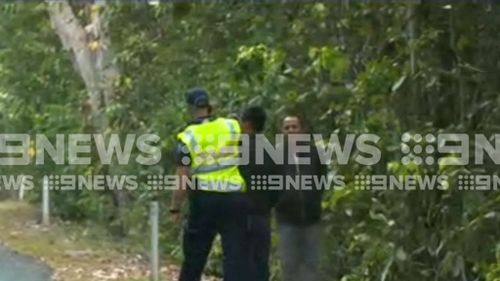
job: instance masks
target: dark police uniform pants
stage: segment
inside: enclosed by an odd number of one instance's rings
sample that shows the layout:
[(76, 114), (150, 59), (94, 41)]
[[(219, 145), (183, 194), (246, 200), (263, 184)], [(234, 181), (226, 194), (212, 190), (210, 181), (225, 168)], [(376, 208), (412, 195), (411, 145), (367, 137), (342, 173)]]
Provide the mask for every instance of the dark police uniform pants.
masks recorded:
[(253, 275), (255, 281), (268, 281), (270, 277), (269, 259), (271, 243), (270, 214), (256, 214), (254, 215), (250, 215), (249, 219), (250, 225), (250, 238), (252, 266)]
[(199, 281), (200, 279), (213, 243), (216, 234), (220, 234), (224, 256), (223, 261), (223, 269), (224, 281), (253, 281), (251, 269), (252, 265), (250, 258), (249, 227), (249, 223), (245, 205), (245, 197), (240, 193), (233, 192), (224, 193), (196, 191), (191, 193), (189, 198), (190, 210), (187, 223), (184, 230), (183, 241), (184, 261), (182, 265), (179, 281)]

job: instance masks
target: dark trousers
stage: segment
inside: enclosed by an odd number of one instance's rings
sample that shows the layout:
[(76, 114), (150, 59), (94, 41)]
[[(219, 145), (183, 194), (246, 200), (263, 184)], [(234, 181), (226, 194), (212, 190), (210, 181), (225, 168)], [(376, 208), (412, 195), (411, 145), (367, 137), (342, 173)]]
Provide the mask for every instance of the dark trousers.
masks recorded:
[(245, 206), (245, 198), (239, 193), (222, 193), (197, 191), (190, 194), (190, 210), (187, 223), (184, 230), (183, 241), (184, 260), (181, 268), (180, 281), (199, 281), (200, 279), (213, 243), (216, 234), (220, 234), (222, 243), (223, 253), (223, 269), (224, 281), (252, 281), (251, 263), (250, 258), (249, 227), (248, 215)]
[(251, 251), (250, 253), (252, 261), (252, 268), (254, 279), (256, 281), (268, 281), (270, 277), (269, 259), (271, 243), (270, 214), (260, 214), (258, 215), (252, 215), (249, 217), (250, 227), (250, 239)]

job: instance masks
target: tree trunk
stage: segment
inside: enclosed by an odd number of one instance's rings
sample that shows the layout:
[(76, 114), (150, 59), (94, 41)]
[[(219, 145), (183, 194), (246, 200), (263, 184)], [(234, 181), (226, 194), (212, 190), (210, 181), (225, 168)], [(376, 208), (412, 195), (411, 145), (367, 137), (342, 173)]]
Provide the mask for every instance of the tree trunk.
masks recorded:
[[(109, 121), (106, 115), (106, 108), (112, 104), (113, 100), (115, 83), (119, 77), (119, 70), (114, 60), (114, 55), (111, 48), (111, 42), (108, 32), (108, 23), (109, 19), (105, 7), (105, 1), (97, 0), (91, 7), (90, 23), (83, 28), (67, 0), (46, 0), (47, 8), (53, 28), (59, 37), (64, 48), (71, 52), (74, 66), (83, 80), (88, 93), (86, 117), (92, 133), (105, 134), (105, 140), (109, 131)], [(113, 200), (117, 208), (118, 218), (122, 221), (129, 195), (123, 190), (113, 190)], [(107, 167), (106, 172), (113, 174), (113, 167)]]

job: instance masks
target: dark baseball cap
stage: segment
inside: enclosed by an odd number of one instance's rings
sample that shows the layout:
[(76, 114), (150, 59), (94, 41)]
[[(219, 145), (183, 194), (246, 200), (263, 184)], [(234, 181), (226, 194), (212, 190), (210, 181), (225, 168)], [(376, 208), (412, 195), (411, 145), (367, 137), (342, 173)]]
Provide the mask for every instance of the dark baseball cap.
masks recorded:
[(207, 92), (203, 89), (199, 88), (189, 90), (186, 94), (186, 101), (189, 105), (197, 107), (205, 107), (209, 106), (209, 97)]

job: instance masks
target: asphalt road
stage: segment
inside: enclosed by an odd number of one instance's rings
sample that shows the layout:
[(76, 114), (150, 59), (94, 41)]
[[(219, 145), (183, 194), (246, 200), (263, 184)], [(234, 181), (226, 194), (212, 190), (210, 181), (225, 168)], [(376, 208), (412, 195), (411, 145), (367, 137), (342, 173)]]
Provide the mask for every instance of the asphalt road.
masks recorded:
[(42, 264), (31, 258), (14, 253), (5, 248), (0, 246), (0, 281), (50, 281), (51, 273), (50, 269)]

